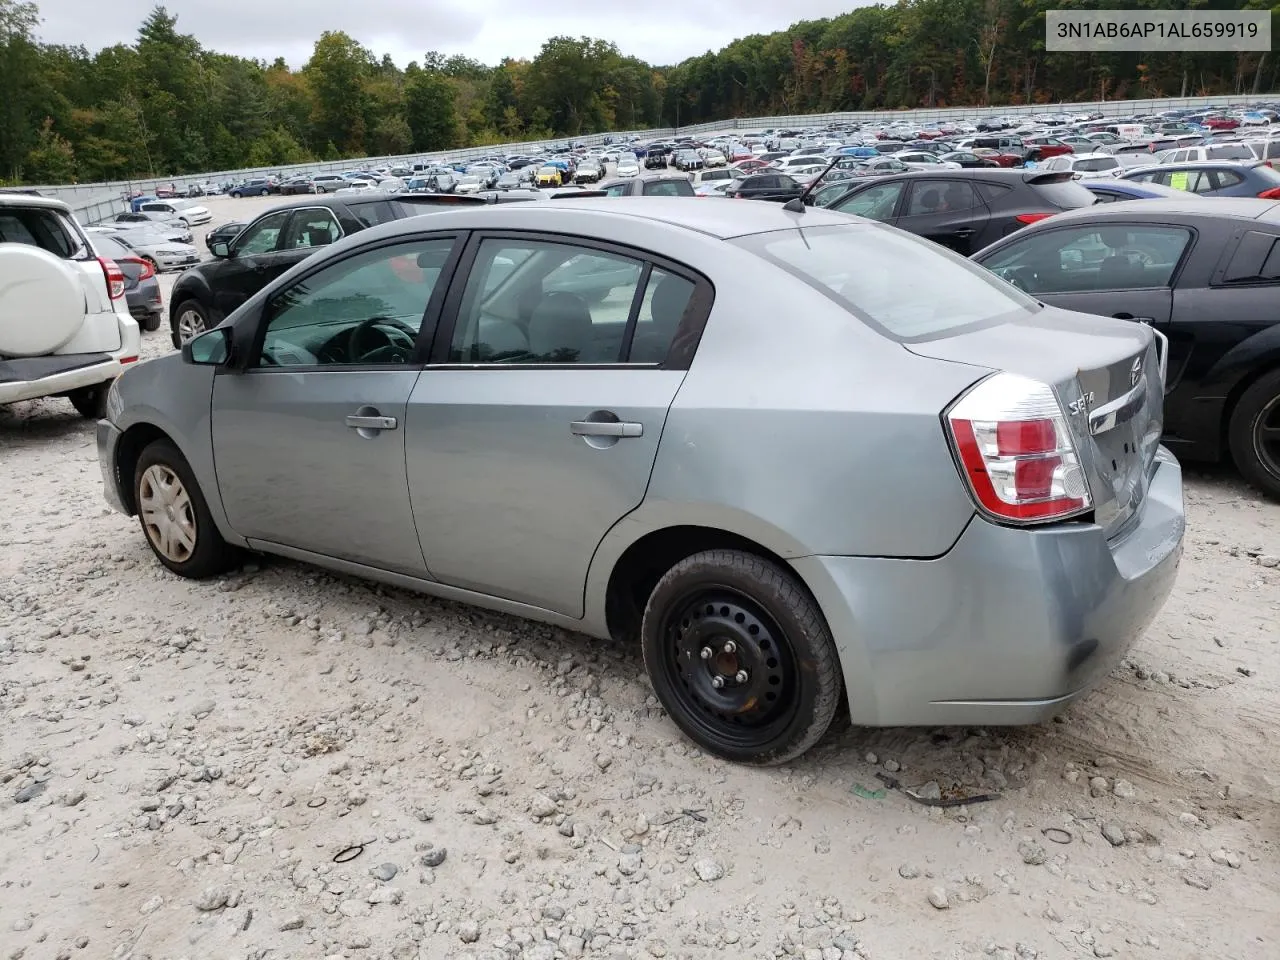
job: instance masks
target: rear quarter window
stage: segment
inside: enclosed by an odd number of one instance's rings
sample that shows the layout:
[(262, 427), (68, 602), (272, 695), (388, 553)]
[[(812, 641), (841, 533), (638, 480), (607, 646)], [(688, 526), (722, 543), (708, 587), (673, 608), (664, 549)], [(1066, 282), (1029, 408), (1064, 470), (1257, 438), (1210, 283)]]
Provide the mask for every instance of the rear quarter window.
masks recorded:
[[(1027, 315), (1040, 309), (1038, 302), (971, 262), (927, 240), (890, 228), (865, 224), (768, 232), (732, 240), (817, 290), (891, 339), (909, 341), (932, 339), (1017, 314)], [(931, 278), (929, 283), (918, 282), (923, 275)]]

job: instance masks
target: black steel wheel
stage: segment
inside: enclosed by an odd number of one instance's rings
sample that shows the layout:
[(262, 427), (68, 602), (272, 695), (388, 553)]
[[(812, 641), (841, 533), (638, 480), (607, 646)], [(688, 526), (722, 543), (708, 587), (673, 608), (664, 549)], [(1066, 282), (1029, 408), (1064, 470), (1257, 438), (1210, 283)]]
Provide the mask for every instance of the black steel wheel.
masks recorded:
[(655, 586), (645, 610), (642, 631), (645, 664), (658, 697), (682, 731), (707, 751), (728, 760), (759, 764), (782, 763), (799, 755), (823, 737), (840, 702), (841, 678), (834, 642), (817, 605), (791, 573), (761, 557), (738, 550), (713, 550), (693, 555), (676, 564)]
[(1248, 481), (1271, 497), (1280, 499), (1280, 370), (1273, 370), (1259, 378), (1245, 390), (1234, 407), (1228, 430), (1231, 453), (1237, 467)]

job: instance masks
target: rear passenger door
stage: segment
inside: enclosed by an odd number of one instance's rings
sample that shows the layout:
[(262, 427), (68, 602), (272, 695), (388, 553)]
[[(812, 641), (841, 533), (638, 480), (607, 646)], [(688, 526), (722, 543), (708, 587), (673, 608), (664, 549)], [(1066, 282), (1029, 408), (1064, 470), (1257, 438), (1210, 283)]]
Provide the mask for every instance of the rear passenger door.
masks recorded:
[(683, 379), (710, 306), (710, 285), (687, 269), (606, 244), (542, 235), (488, 234), (471, 239), (445, 305), (430, 364), (414, 386), (407, 415), (407, 468), (414, 518), (430, 574), (443, 583), (577, 617), (582, 615), (585, 578), (594, 550), (611, 527), (642, 502), (669, 407)]
[(912, 181), (903, 215), (898, 218), (896, 226), (967, 256), (984, 246), (990, 217), (988, 209), (967, 181), (922, 179)]

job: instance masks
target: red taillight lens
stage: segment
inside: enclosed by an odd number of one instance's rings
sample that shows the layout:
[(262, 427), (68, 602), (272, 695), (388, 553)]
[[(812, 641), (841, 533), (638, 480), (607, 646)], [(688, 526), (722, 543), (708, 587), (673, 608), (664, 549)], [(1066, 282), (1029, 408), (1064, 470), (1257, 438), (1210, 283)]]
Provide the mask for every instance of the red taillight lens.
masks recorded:
[(130, 363), (137, 362), (138, 358), (137, 356), (126, 356), (120, 358), (118, 362), (123, 365)]
[(1280, 199), (1280, 187), (1276, 187), (1260, 192), (1257, 196), (1262, 199), (1275, 200)]
[(133, 264), (139, 267), (140, 271), (138, 278), (139, 281), (150, 279), (155, 276), (155, 271), (150, 262), (144, 259), (136, 258), (128, 258), (124, 261)]
[(1052, 213), (1027, 213), (1016, 215), (1015, 218), (1019, 223), (1026, 225), (1032, 224), (1049, 217), (1053, 215)]
[(115, 300), (125, 296), (125, 277), (116, 262), (108, 258), (98, 257), (98, 261), (104, 272), (110, 299)]
[(1084, 512), (1093, 504), (1066, 417), (1050, 388), (1042, 383), (1010, 374), (998, 374), (974, 386), (947, 414), (946, 419), (963, 474), (979, 507), (994, 519), (1024, 523), (1056, 520)]

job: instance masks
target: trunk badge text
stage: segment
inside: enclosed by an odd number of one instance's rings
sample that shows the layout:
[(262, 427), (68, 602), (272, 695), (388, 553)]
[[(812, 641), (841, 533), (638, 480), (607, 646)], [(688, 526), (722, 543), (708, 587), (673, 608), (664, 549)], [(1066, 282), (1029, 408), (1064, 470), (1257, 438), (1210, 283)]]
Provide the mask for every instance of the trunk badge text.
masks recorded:
[(1092, 403), (1094, 398), (1094, 394), (1091, 390), (1082, 394), (1081, 398), (1068, 402), (1068, 408), (1069, 412), (1074, 415), (1087, 414)]

